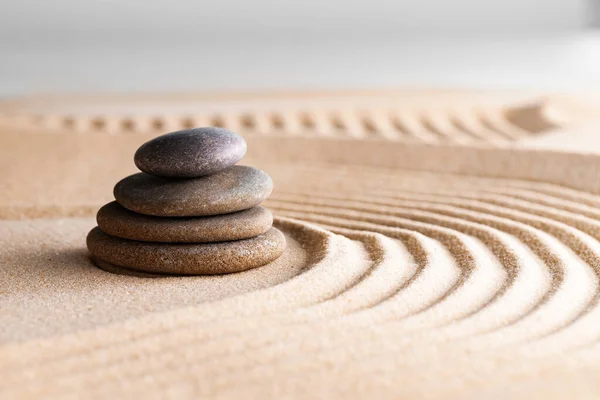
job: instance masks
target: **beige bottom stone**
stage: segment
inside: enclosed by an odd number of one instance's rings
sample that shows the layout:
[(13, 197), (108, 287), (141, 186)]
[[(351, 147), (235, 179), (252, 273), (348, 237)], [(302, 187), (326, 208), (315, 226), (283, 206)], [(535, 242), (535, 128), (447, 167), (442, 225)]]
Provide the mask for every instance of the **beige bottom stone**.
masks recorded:
[(238, 272), (262, 266), (278, 258), (283, 252), (285, 248), (285, 239), (282, 233), (276, 228), (272, 228), (267, 232), (254, 238), (236, 241), (227, 242), (192, 244), (173, 244), (133, 241), (111, 236), (103, 232), (100, 228), (96, 227), (90, 231), (87, 237), (87, 247), (95, 258), (117, 266), (144, 272), (170, 274), (193, 275), (208, 275)]

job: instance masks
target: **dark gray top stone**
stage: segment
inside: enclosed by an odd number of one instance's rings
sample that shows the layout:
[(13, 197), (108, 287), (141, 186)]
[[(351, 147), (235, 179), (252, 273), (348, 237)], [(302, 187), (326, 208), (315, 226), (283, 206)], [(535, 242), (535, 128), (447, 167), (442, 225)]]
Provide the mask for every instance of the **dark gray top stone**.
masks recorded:
[(246, 152), (247, 146), (245, 140), (239, 135), (223, 128), (205, 127), (178, 131), (160, 136), (145, 143), (135, 152), (134, 161), (139, 169), (151, 175), (166, 177), (190, 178), (208, 175), (225, 169), (240, 161)]

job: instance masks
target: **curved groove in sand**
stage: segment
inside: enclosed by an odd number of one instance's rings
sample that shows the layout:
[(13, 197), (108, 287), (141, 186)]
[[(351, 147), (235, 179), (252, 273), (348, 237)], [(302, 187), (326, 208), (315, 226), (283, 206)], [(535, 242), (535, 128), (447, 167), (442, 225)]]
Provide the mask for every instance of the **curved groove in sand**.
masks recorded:
[[(561, 265), (563, 261), (571, 266), (571, 275), (567, 281), (573, 281), (572, 288), (579, 288), (576, 294), (569, 297), (568, 302), (572, 305), (568, 310), (576, 315), (566, 319), (571, 320), (580, 314), (577, 304), (583, 300), (584, 304), (579, 306), (581, 310), (585, 310), (590, 294), (595, 292), (595, 278), (588, 273), (587, 266), (565, 248), (543, 232), (537, 232), (532, 228), (525, 225), (520, 227), (514, 222), (520, 219), (513, 214), (512, 218), (503, 221), (495, 216), (504, 214), (496, 209), (493, 216), (484, 218), (470, 211), (468, 216), (463, 212), (457, 212), (455, 207), (441, 206), (426, 206), (424, 201), (411, 205), (415, 209), (433, 210), (446, 215), (458, 216), (466, 220), (482, 221), (489, 226), (500, 223), (503, 230), (511, 232), (518, 237), (539, 256), (546, 265), (554, 265), (555, 271), (551, 274), (555, 279), (551, 287), (558, 287), (555, 293), (550, 293), (546, 299), (561, 303), (567, 302), (562, 293), (570, 293), (572, 289), (564, 287), (558, 279), (562, 280)], [(584, 247), (578, 254), (583, 255), (590, 251), (589, 247)], [(523, 331), (532, 334), (540, 334), (534, 329), (524, 329)], [(559, 323), (560, 318), (553, 314), (554, 323)], [(544, 245), (536, 235), (549, 244)], [(394, 211), (387, 211), (387, 215), (394, 215)], [(593, 244), (594, 240), (587, 236), (588, 241)], [(402, 201), (402, 205), (410, 204), (410, 202)], [(577, 242), (578, 248), (581, 248), (582, 242)], [(473, 302), (460, 301), (464, 304), (469, 304)], [(545, 327), (551, 330), (557, 330), (558, 328)], [(534, 321), (540, 318), (533, 316)], [(553, 252), (557, 252), (558, 256), (554, 256)], [(582, 296), (582, 300), (576, 299)], [(592, 260), (588, 257), (588, 262)], [(540, 304), (545, 303), (541, 300)]]
[[(592, 297), (584, 308), (572, 318), (568, 325), (592, 310), (599, 300), (600, 292), (596, 288), (600, 271), (600, 249), (598, 241), (600, 237), (598, 231), (600, 224), (595, 220), (560, 209), (555, 209), (528, 201), (516, 200), (506, 196), (491, 196), (474, 192), (470, 194), (459, 194), (453, 193), (452, 195), (426, 194), (412, 192), (404, 194), (397, 194), (393, 199), (379, 200), (375, 203), (391, 205), (395, 204), (395, 199), (414, 200), (418, 199), (424, 202), (439, 204), (454, 205), (463, 209), (481, 211), (515, 221), (521, 222), (551, 235), (569, 247), (572, 252), (589, 266), (594, 276), (587, 274), (580, 275), (579, 291), (587, 291), (592, 293)], [(547, 334), (553, 333), (561, 329), (557, 327), (554, 331), (550, 330)], [(571, 265), (576, 266), (581, 264), (575, 260)], [(567, 255), (566, 260), (570, 259)], [(577, 272), (576, 268), (573, 272)]]
[[(394, 217), (365, 213), (364, 219), (386, 226), (400, 224), (407, 224), (412, 229), (419, 229), (413, 225), (418, 221), (439, 225), (457, 231), (461, 231), (477, 238), (481, 241), (488, 244), (493, 243), (495, 256), (502, 260), (507, 267), (508, 281), (498, 289), (499, 293), (495, 294), (482, 304), (482, 307), (490, 301), (494, 296), (503, 294), (515, 279), (514, 275), (525, 268), (527, 272), (533, 273), (527, 281), (541, 289), (533, 290), (531, 286), (527, 291), (521, 294), (522, 306), (531, 306), (529, 299), (533, 296), (538, 299), (533, 303), (542, 301), (551, 293), (547, 291), (552, 288), (546, 281), (543, 264), (529, 251), (523, 246), (516, 248), (521, 250), (521, 259), (515, 258), (514, 253), (507, 246), (502, 248), (503, 241), (497, 238), (502, 235), (494, 229), (483, 225), (450, 217), (436, 215), (435, 213), (419, 212), (398, 209), (393, 212)], [(453, 254), (458, 261), (466, 257), (468, 261), (465, 265), (470, 275), (475, 265), (468, 259), (473, 256), (468, 252), (461, 254)], [(330, 215), (337, 212), (335, 208), (330, 208), (325, 214)], [(343, 212), (347, 217), (354, 215), (357, 211), (348, 212)], [(468, 315), (477, 311), (477, 303), (475, 309), (466, 313)], [(515, 313), (515, 306), (508, 309)], [(537, 264), (539, 268), (531, 268)]]

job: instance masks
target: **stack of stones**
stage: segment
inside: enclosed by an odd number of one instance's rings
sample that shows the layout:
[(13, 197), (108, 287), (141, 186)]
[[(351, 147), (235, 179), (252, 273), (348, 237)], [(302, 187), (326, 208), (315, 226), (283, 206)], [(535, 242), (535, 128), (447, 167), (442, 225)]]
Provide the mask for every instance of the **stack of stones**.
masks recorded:
[(87, 245), (97, 265), (110, 270), (129, 270), (163, 274), (219, 274), (243, 271), (264, 265), (278, 258), (284, 251), (285, 239), (282, 233), (272, 226), (273, 218), (269, 210), (258, 205), (271, 194), (273, 183), (268, 174), (251, 166), (234, 166), (246, 153), (246, 143), (241, 136), (221, 128), (197, 128), (163, 135), (144, 144), (136, 152), (134, 162), (142, 172), (125, 178), (115, 185), (114, 194), (116, 201), (103, 206), (97, 214), (98, 225), (88, 234)]

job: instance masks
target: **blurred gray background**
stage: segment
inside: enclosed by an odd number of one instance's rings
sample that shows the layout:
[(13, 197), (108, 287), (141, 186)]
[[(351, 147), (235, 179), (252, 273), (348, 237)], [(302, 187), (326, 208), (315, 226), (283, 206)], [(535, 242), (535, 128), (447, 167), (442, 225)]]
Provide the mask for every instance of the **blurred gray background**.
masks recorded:
[(91, 1), (61, 0), (0, 0), (0, 96), (8, 96), (44, 92), (116, 92), (346, 88), (371, 88), (409, 86), (425, 87), (522, 88), (568, 91), (600, 90), (600, 0), (422, 0), (418, 1), (386, 0), (299, 0), (277, 1), (258, 0), (184, 1), (170, 0)]

